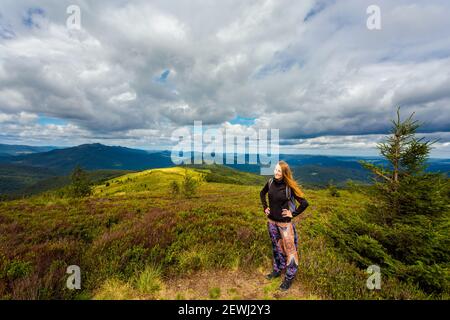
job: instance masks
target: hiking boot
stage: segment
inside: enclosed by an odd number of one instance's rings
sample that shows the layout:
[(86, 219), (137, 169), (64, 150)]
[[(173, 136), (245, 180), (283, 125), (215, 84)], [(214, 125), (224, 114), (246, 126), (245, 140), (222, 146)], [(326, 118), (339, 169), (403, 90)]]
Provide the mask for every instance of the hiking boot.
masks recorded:
[(266, 275), (266, 279), (271, 280), (271, 279), (279, 277), (281, 274), (281, 272), (277, 272), (273, 271), (271, 273)]
[(283, 291), (285, 291), (289, 289), (292, 283), (293, 279), (289, 280), (288, 279), (284, 279), (284, 280), (280, 286), (280, 290)]

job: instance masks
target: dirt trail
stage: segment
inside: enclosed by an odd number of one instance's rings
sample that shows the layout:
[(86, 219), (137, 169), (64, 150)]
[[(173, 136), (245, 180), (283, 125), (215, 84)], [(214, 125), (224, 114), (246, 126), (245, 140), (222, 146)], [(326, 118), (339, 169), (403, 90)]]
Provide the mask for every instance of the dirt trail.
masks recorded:
[(221, 299), (225, 300), (242, 299), (248, 300), (257, 299), (320, 299), (320, 297), (309, 293), (307, 289), (297, 280), (294, 281), (290, 289), (285, 292), (281, 292), (278, 288), (283, 278), (269, 280), (265, 279), (265, 273), (261, 270), (257, 270), (253, 273), (230, 270), (222, 270), (212, 271), (208, 271), (201, 271), (186, 277), (175, 279), (166, 279), (162, 288), (155, 298), (160, 299), (185, 299), (189, 300), (200, 299)]

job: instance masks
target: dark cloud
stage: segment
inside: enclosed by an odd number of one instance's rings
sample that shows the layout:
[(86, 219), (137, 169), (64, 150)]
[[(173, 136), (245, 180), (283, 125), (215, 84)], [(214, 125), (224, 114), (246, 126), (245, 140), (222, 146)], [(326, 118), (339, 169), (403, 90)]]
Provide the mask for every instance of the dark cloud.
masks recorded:
[[(450, 127), (450, 28), (450, 5), (444, 1), (379, 1), (383, 29), (372, 32), (366, 28), (366, 9), (371, 1), (301, 1), (285, 0), (208, 2), (194, 1), (187, 4), (173, 0), (146, 2), (98, 1), (81, 4), (82, 30), (68, 30), (65, 24), (67, 17), (65, 2), (41, 1), (38, 8), (32, 1), (4, 0), (0, 17), (0, 124), (5, 138), (25, 141), (25, 136), (51, 144), (55, 141), (67, 142), (70, 136), (74, 143), (91, 139), (110, 140), (129, 145), (166, 143), (166, 139), (175, 128), (201, 120), (206, 125), (225, 127), (239, 125), (229, 123), (238, 116), (255, 120), (252, 128), (266, 127), (279, 129), (282, 141), (304, 141), (316, 146), (329, 143), (324, 137), (334, 137), (333, 143), (341, 147), (372, 148), (375, 137), (387, 133), (397, 106), (401, 106), (403, 116), (415, 112), (418, 120), (424, 122), (421, 132), (429, 134), (448, 132)], [(66, 120), (62, 126), (39, 124), (34, 114)], [(449, 146), (442, 142), (439, 147), (449, 153)]]

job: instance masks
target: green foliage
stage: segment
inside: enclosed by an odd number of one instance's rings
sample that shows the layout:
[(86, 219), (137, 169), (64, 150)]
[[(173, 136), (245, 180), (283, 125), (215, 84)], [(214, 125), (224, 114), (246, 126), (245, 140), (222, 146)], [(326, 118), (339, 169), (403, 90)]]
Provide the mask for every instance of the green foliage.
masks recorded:
[(386, 141), (378, 144), (381, 155), (385, 157), (389, 162), (389, 166), (386, 167), (363, 161), (359, 161), (364, 167), (372, 172), (374, 176), (375, 189), (380, 199), (389, 207), (390, 215), (384, 215), (387, 223), (391, 222), (396, 217), (411, 214), (424, 214), (423, 209), (428, 209), (440, 212), (446, 209), (445, 188), (447, 178), (438, 173), (429, 173), (425, 172), (427, 158), (433, 142), (428, 141), (422, 142), (423, 138), (418, 139), (415, 137), (416, 131), (420, 126), (417, 120), (412, 120), (414, 113), (409, 116), (405, 121), (401, 121), (400, 116), (400, 110), (398, 107), (397, 112), (397, 121), (392, 121), (393, 125), (391, 131), (391, 135), (387, 137)]
[(92, 299), (99, 300), (124, 300), (131, 299), (135, 298), (136, 292), (129, 283), (123, 281), (116, 278), (112, 278), (106, 280), (101, 286), (98, 291)]
[(30, 262), (27, 262), (19, 260), (12, 260), (6, 267), (4, 272), (4, 276), (6, 276), (9, 280), (13, 280), (24, 277), (30, 274), (32, 270), (32, 266)]
[(220, 288), (216, 287), (214, 287), (209, 289), (209, 297), (212, 299), (219, 299), (221, 294), (221, 292)]
[(169, 190), (170, 195), (175, 198), (179, 196), (180, 192), (180, 186), (177, 181), (176, 182), (175, 180), (171, 182)]
[(253, 214), (236, 211), (228, 212), (218, 207), (209, 204), (204, 208), (200, 208), (187, 212), (177, 213), (183, 223), (178, 223), (175, 230), (176, 236), (175, 240), (168, 249), (166, 253), (165, 263), (169, 266), (169, 271), (175, 273), (186, 272), (214, 268), (254, 267), (263, 262), (270, 251), (264, 240), (267, 240), (265, 236), (266, 229), (264, 224), (255, 224)]
[[(366, 286), (366, 282), (368, 275), (365, 271), (353, 263), (349, 263), (348, 256), (342, 254), (342, 251), (329, 245), (329, 241), (326, 236), (318, 235), (311, 237), (304, 237), (302, 242), (299, 242), (300, 250), (302, 257), (299, 261), (299, 269), (304, 271), (298, 274), (299, 280), (308, 285), (308, 288), (315, 293), (329, 299), (424, 299), (428, 297), (416, 286), (410, 283), (402, 282), (396, 277), (390, 276), (385, 273), (383, 267), (381, 268), (382, 278), (381, 290), (369, 290)], [(313, 217), (310, 222), (312, 224), (324, 224), (323, 217)]]
[(18, 164), (14, 164), (0, 163), (0, 194), (18, 197), (22, 195), (23, 191), (42, 180), (48, 179), (56, 175), (50, 170), (46, 168), (40, 167), (35, 167)]
[(336, 186), (334, 185), (333, 180), (330, 180), (328, 184), (327, 190), (328, 188), (329, 194), (333, 197), (340, 197), (340, 194)]
[(148, 265), (140, 275), (136, 278), (135, 283), (136, 288), (143, 293), (150, 294), (154, 294), (159, 291), (162, 287), (161, 278), (160, 280), (161, 275), (161, 271), (160, 266)]
[[(93, 196), (86, 198), (59, 198), (54, 195), (41, 195), (26, 199), (0, 203), (0, 298), (5, 299), (75, 299), (92, 296), (99, 299), (118, 299), (149, 298), (163, 286), (163, 279), (187, 275), (198, 270), (239, 269), (253, 272), (271, 267), (271, 244), (267, 234), (266, 218), (260, 209), (259, 192), (264, 184), (255, 186), (242, 184), (216, 183), (202, 183), (197, 186), (195, 198), (181, 198), (175, 203), (167, 194), (171, 181), (182, 183), (185, 176), (184, 168), (175, 167), (159, 170), (149, 170), (109, 180), (110, 185), (101, 184), (93, 188)], [(427, 214), (408, 214), (388, 225), (374, 212), (384, 212), (385, 202), (367, 192), (340, 190), (342, 197), (330, 197), (328, 190), (307, 190), (305, 192), (311, 205), (297, 223), (300, 259), (298, 278), (307, 289), (322, 297), (334, 299), (445, 299), (448, 288), (448, 256), (450, 223), (447, 212)], [(83, 293), (68, 291), (65, 287), (65, 268), (72, 264), (79, 265), (83, 271), (82, 283)], [(372, 264), (379, 264), (382, 274), (382, 290), (371, 291), (367, 289), (365, 268)], [(212, 169), (187, 168), (189, 174), (195, 179)], [(212, 292), (212, 297), (220, 296), (220, 292)], [(424, 199), (436, 199), (423, 195)]]
[(346, 182), (345, 186), (346, 188), (350, 193), (359, 192), (361, 191), (361, 186), (356, 183), (356, 182), (351, 179), (347, 179)]
[(78, 198), (83, 197), (91, 195), (92, 191), (91, 187), (91, 183), (86, 172), (79, 166), (77, 165), (72, 172), (71, 175), (70, 196)]
[(333, 228), (329, 235), (347, 258), (364, 268), (373, 263), (381, 266), (384, 274), (392, 275), (406, 282), (418, 285), (425, 293), (438, 295), (449, 293), (449, 280), (450, 252), (448, 234), (450, 218), (448, 190), (450, 186), (448, 178), (438, 173), (426, 173), (424, 164), (430, 149), (430, 142), (423, 142), (415, 137), (415, 132), (419, 126), (416, 121), (412, 121), (412, 115), (402, 123), (398, 110), (398, 120), (393, 122), (392, 136), (388, 137), (386, 142), (379, 144), (380, 153), (389, 161), (389, 167), (378, 166), (371, 163), (362, 164), (375, 175), (373, 202), (367, 206), (367, 213), (358, 217), (341, 215), (332, 220)]
[(242, 185), (264, 185), (266, 181), (265, 177), (259, 175), (241, 171), (235, 169), (224, 165), (211, 164), (209, 165), (190, 165), (185, 167), (192, 168), (199, 170), (207, 170), (204, 180), (207, 182), (223, 183)]
[[(57, 193), (61, 197), (69, 196), (70, 191), (68, 187), (71, 183), (71, 179), (70, 175), (66, 176), (55, 176), (55, 173), (45, 168), (24, 166), (9, 164), (0, 164), (0, 198), (4, 197), (5, 200), (22, 198), (44, 193)], [(94, 184), (101, 184), (108, 179), (128, 173), (133, 171), (127, 170), (94, 170), (92, 171), (86, 171), (90, 181)]]
[(181, 187), (183, 195), (187, 198), (191, 198), (195, 196), (197, 191), (198, 181), (190, 174), (186, 170), (182, 183)]
[[(314, 156), (317, 160), (318, 163), (307, 163), (299, 165), (293, 164), (291, 168), (295, 179), (308, 189), (322, 189), (326, 188), (330, 180), (333, 180), (335, 185), (340, 188), (345, 187), (346, 180), (350, 178), (360, 184), (368, 185), (370, 182), (370, 176), (364, 168), (355, 161), (342, 161), (332, 157), (326, 157)], [(329, 163), (328, 161), (333, 161)]]

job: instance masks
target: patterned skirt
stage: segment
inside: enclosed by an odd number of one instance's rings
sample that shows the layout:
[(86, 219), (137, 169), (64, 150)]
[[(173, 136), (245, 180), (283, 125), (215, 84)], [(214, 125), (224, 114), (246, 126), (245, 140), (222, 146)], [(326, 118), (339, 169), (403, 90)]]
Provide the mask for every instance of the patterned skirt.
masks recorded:
[(273, 254), (273, 270), (276, 272), (280, 272), (286, 268), (286, 279), (290, 280), (293, 279), (298, 269), (298, 239), (294, 222), (280, 222), (268, 219), (267, 224), (270, 237), (272, 242)]

